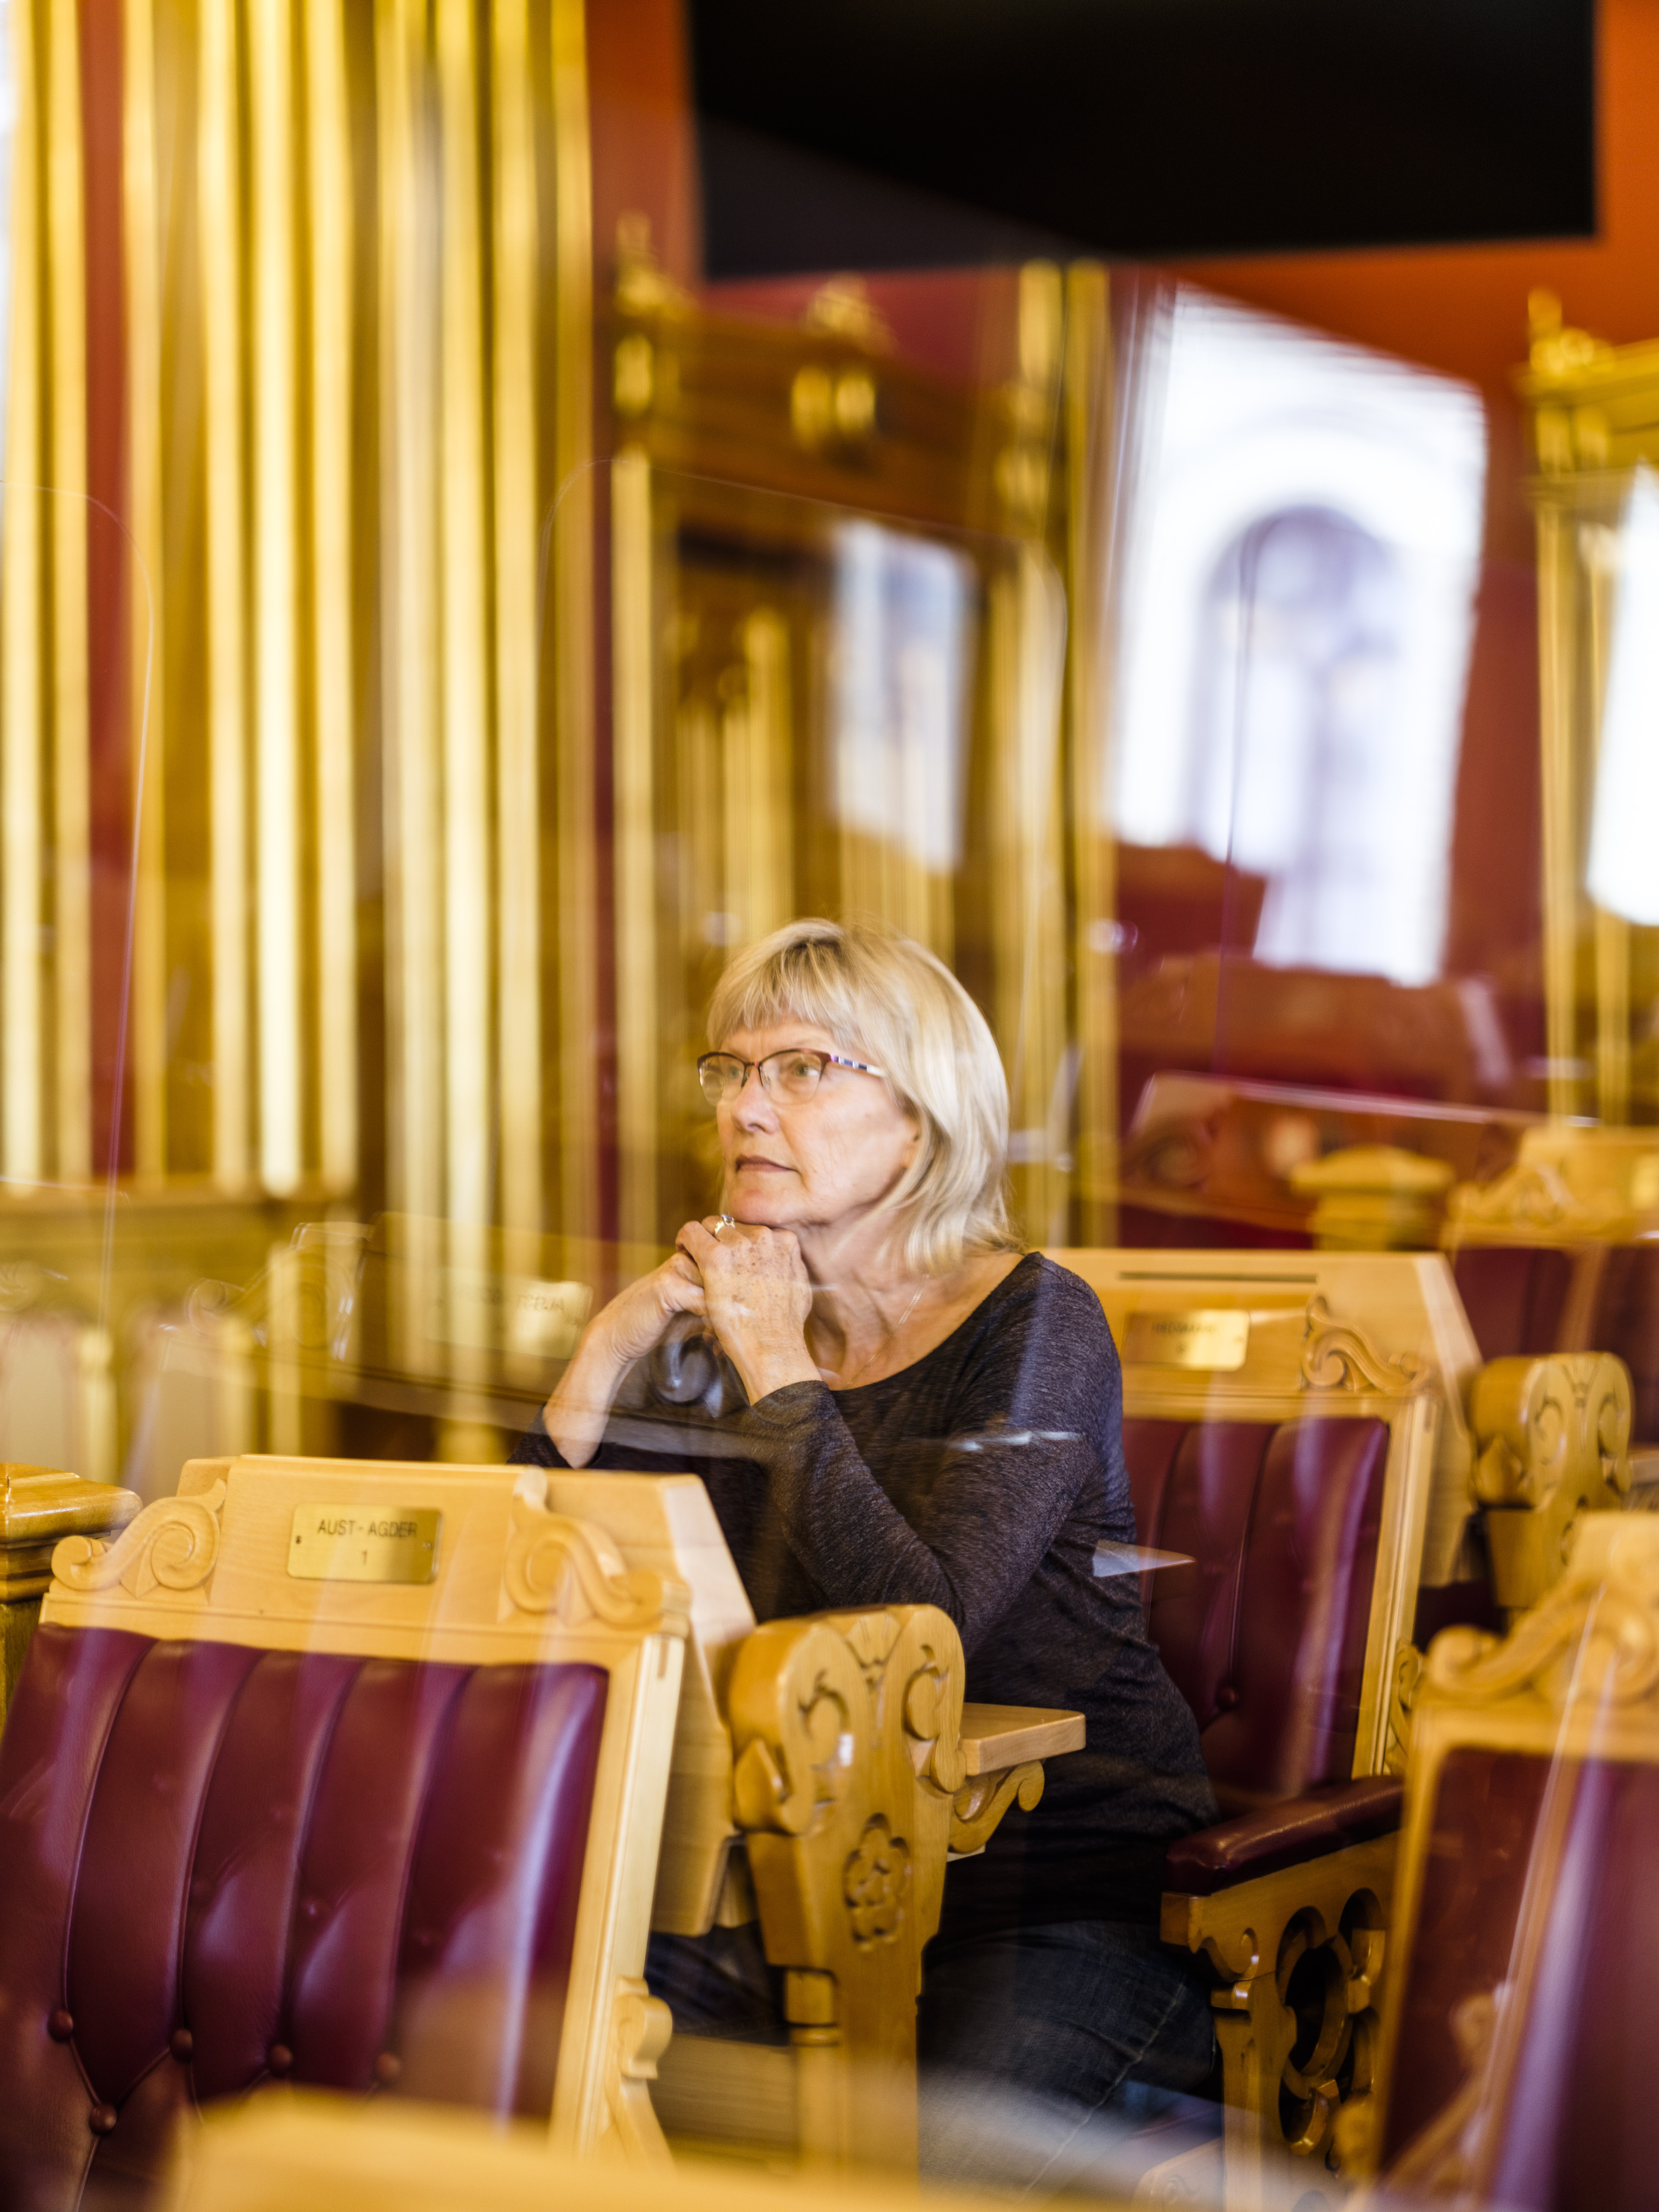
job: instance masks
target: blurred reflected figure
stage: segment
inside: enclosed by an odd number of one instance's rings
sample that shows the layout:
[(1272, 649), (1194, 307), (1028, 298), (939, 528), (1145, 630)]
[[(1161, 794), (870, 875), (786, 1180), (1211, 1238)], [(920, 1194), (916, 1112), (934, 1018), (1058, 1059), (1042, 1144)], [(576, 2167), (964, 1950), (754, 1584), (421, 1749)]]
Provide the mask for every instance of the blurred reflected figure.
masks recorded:
[[(1212, 2071), (1214, 2044), (1202, 1971), (1160, 1947), (1158, 1918), (1165, 1844), (1217, 1817), (1193, 1717), (1145, 1636), (1135, 1577), (1096, 1578), (1095, 1547), (1136, 1540), (1122, 1449), (1119, 1364), (1097, 1296), (1070, 1273), (1014, 1244), (1003, 1209), (1008, 1097), (998, 1052), (984, 1019), (943, 963), (909, 939), (803, 920), (744, 951), (725, 972), (711, 1007), (701, 1084), (718, 1123), (723, 1177), (720, 1213), (684, 1224), (672, 1259), (623, 1291), (594, 1319), (519, 1457), (542, 1464), (664, 1470), (698, 1464), (758, 1619), (895, 1602), (938, 1604), (960, 1629), (973, 1699), (1082, 1710), (1088, 1748), (1054, 1762), (1036, 1812), (1011, 1811), (984, 1854), (951, 1867), (939, 1940), (929, 1949), (921, 2016), (924, 2162), (935, 2174), (982, 2172), (985, 2150), (947, 2116), (992, 2081), (1053, 2113), (1022, 2154), (1033, 2179), (1075, 2130), (1135, 2084), (1197, 2091)], [(766, 2040), (782, 2028), (756, 1931), (653, 1941), (650, 1979), (683, 2031)]]

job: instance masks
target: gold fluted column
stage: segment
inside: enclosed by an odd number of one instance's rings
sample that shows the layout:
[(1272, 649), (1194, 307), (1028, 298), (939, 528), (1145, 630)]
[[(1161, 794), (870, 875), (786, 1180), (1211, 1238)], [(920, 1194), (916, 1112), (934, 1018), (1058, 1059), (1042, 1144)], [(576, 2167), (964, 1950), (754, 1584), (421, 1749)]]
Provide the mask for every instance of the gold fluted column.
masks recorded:
[(91, 949), (88, 749), (88, 513), (86, 500), (86, 271), (78, 9), (75, 0), (49, 0), (47, 219), (51, 351), (51, 495), (41, 519), (50, 537), (52, 567), (52, 925), (55, 1170), (62, 1181), (82, 1181), (91, 1170)]
[(481, 1224), (489, 1214), (490, 967), (488, 679), (486, 668), (483, 314), (478, 192), (477, 63), (472, 0), (438, 0), (436, 20), (441, 149), (441, 579), (443, 742), (444, 1054), (448, 1218)]
[(1573, 514), (1558, 501), (1546, 501), (1538, 510), (1541, 769), (1540, 821), (1544, 890), (1543, 939), (1548, 1106), (1553, 1118), (1565, 1119), (1578, 1111), (1577, 993), (1578, 890), (1577, 778), (1574, 753), (1576, 659), (1576, 525)]
[(739, 918), (743, 941), (754, 942), (790, 920), (793, 893), (793, 829), (790, 784), (789, 641), (786, 623), (775, 610), (762, 607), (747, 615), (740, 627), (742, 680), (721, 717), (724, 787), (726, 908)]
[(1021, 270), (1019, 289), (1019, 378), (1006, 397), (1016, 434), (1000, 459), (998, 473), (1003, 497), (1023, 539), (1012, 562), (992, 584), (988, 636), (994, 747), (990, 791), (995, 1027), (1009, 1073), (1012, 1140), (1011, 1179), (1016, 1217), (1035, 1243), (1064, 1242), (1069, 1181), (1062, 1158), (1068, 1135), (1063, 1073), (1066, 1051), (1065, 882), (1060, 736), (1065, 623), (1063, 595), (1041, 538), (1048, 504), (1048, 447), (1060, 392), (1063, 336), (1062, 282), (1055, 267), (1039, 262)]
[(1115, 1244), (1119, 1103), (1115, 953), (1108, 944), (1116, 905), (1115, 827), (1108, 809), (1111, 784), (1110, 672), (1106, 567), (1113, 502), (1113, 370), (1108, 273), (1101, 264), (1079, 261), (1066, 274), (1064, 388), (1068, 579), (1071, 606), (1067, 631), (1067, 714), (1070, 738), (1075, 1032), (1079, 1048), (1077, 1189), (1081, 1210), (1077, 1232), (1085, 1245)]
[(157, 173), (155, 27), (152, 0), (123, 0), (123, 181), (130, 526), (135, 556), (129, 594), (129, 714), (136, 855), (132, 880), (132, 956), (125, 1058), (132, 1111), (134, 1164), (140, 1176), (160, 1176), (167, 1167), (166, 1071), (167, 901), (163, 800), (167, 728), (164, 709), (166, 650), (161, 476), (161, 286)]
[(617, 1060), (620, 1231), (624, 1243), (653, 1244), (658, 1238), (659, 1030), (653, 754), (651, 473), (647, 454), (637, 446), (625, 449), (612, 464), (611, 489), (614, 867), (616, 888)]
[(381, 617), (388, 1026), (388, 1188), (393, 1209), (429, 1219), (441, 1211), (443, 1170), (438, 729), (437, 598), (434, 568), (436, 460), (433, 437), (435, 305), (430, 295), (432, 214), (428, 202), (422, 112), (424, 10), (418, 0), (376, 0), (376, 62), (379, 179)]
[(12, 156), (11, 311), (14, 325), (7, 416), (3, 562), (0, 562), (0, 653), (3, 653), (3, 693), (0, 697), (0, 1018), (3, 1023), (3, 1068), (0, 1070), (0, 1165), (6, 1177), (31, 1182), (41, 1176), (41, 735), (42, 500), (40, 489), (42, 450), (40, 145), (33, 0), (15, 0), (11, 9), (18, 116)]
[(302, 1169), (301, 1081), (305, 1060), (301, 1029), (298, 531), (292, 24), (289, 0), (247, 0), (250, 95), (252, 433), (252, 436), (254, 781), (258, 827), (256, 931), (258, 1071), (260, 1171), (266, 1188), (280, 1194), (297, 1186)]
[(589, 1238), (598, 1227), (598, 1103), (597, 898), (592, 550), (593, 540), (592, 342), (592, 196), (583, 0), (550, 0), (551, 102), (556, 178), (554, 458), (557, 501), (552, 539), (555, 741), (556, 763), (559, 1047), (559, 1224), (566, 1238)]
[(211, 1173), (219, 1187), (234, 1191), (246, 1184), (251, 1167), (251, 1117), (246, 612), (244, 337), (240, 162), (241, 128), (235, 0), (199, 0), (198, 86), (199, 246), (207, 312), (203, 314), (207, 743), (210, 793), (210, 906), (214, 1079), (211, 1114)]
[(499, 1026), (500, 1212), (506, 1229), (528, 1236), (541, 1231), (543, 1209), (540, 874), (540, 779), (538, 752), (538, 440), (535, 401), (538, 228), (527, 0), (497, 0), (493, 11), (494, 240), (493, 260), (494, 453)]
[(355, 196), (343, 0), (306, 0), (304, 16), (310, 264), (311, 598), (314, 672), (314, 834), (316, 842), (318, 975), (316, 1035), (318, 1164), (328, 1188), (349, 1191), (357, 1182), (359, 1157), (356, 755), (353, 649), (353, 303), (356, 241)]

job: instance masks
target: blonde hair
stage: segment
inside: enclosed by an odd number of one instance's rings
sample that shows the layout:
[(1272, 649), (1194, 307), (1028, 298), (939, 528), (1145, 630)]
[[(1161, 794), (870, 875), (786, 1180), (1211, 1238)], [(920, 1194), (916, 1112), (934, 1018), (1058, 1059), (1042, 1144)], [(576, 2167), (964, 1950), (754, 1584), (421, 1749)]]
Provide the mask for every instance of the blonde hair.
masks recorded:
[(808, 918), (792, 922), (738, 954), (721, 976), (709, 1005), (709, 1044), (718, 1050), (733, 1031), (772, 1026), (792, 1017), (826, 1030), (842, 1050), (877, 1065), (922, 1132), (915, 1157), (888, 1202), (905, 1218), (903, 1250), (907, 1264), (921, 1272), (944, 1273), (969, 1253), (1020, 1249), (1007, 1224), (1004, 1186), (1009, 1106), (1003, 1066), (988, 1023), (960, 982), (936, 957), (916, 942), (875, 926)]

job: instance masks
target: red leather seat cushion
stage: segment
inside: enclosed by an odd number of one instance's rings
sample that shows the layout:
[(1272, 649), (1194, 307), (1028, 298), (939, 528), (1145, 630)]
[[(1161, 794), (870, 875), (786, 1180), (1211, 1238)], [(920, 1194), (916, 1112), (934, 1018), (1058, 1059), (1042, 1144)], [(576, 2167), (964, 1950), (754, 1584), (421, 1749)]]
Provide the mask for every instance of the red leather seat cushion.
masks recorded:
[[(1509, 1752), (1464, 1747), (1448, 1755), (1436, 1791), (1389, 2098), (1384, 2166), (1466, 2098), (1475, 2027), (1500, 1985), (1510, 1984), (1524, 2014), (1509, 2080), (1484, 2076), (1488, 2096), (1497, 2099), (1498, 2153), (1488, 2185), (1492, 2201), (1545, 2212), (1646, 2212), (1655, 2201), (1649, 2100), (1651, 2065), (1645, 2028), (1659, 1959), (1659, 1767), (1618, 1760), (1574, 1765)], [(1519, 1942), (1516, 1929), (1529, 1882), (1534, 1884), (1530, 1942)]]
[(48, 1626), (37, 1632), (0, 1748), (0, 2204), (46, 2212), (75, 2207), (89, 2175), (104, 2190), (154, 2179), (180, 2105), (242, 2091), (268, 2072), (346, 2091), (390, 2086), (503, 2113), (549, 2112), (606, 1691), (605, 1673), (590, 1667), (463, 1667), (270, 1651)]
[(1457, 1288), (1483, 1359), (1547, 1353), (1556, 1349), (1571, 1278), (1571, 1256), (1563, 1250), (1547, 1248), (1470, 1246), (1459, 1249), (1453, 1265)]
[(1224, 1808), (1242, 1808), (1291, 1797), (1352, 1775), (1389, 1440), (1387, 1425), (1374, 1419), (1310, 1416), (1295, 1423), (1217, 1422), (1191, 1425), (1126, 1419), (1123, 1436), (1141, 1543), (1194, 1556), (1194, 1563), (1150, 1575), (1149, 1633), (1198, 1720), (1207, 1767)]

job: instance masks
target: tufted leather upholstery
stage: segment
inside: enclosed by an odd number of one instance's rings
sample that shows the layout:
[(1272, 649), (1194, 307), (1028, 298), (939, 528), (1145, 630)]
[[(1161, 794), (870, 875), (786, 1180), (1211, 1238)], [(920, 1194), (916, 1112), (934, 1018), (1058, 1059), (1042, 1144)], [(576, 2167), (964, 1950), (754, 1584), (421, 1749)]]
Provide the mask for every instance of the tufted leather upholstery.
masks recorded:
[(1456, 1285), (1483, 1359), (1547, 1353), (1557, 1349), (1571, 1275), (1571, 1255), (1559, 1249), (1498, 1246), (1467, 1246), (1457, 1251), (1453, 1266)]
[(103, 2197), (141, 2190), (156, 2177), (179, 2107), (241, 2091), (266, 2075), (365, 2094), (378, 2086), (497, 2112), (549, 2114), (606, 1691), (605, 1672), (587, 1666), (453, 1666), (147, 1639), (125, 1632), (45, 1626), (35, 1635), (0, 1753), (0, 2205), (12, 2212), (72, 2212), (89, 2183)]
[[(1449, 1753), (1438, 1775), (1389, 2087), (1383, 2162), (1390, 2166), (1440, 2123), (1443, 2155), (1456, 2148), (1462, 2129), (1446, 2127), (1447, 2107), (1462, 2097), (1491, 2039), (1475, 2033), (1478, 2007), (1517, 1975), (1517, 1925), (1528, 1883), (1553, 1867), (1542, 1902), (1541, 1939), (1522, 1966), (1525, 2016), (1510, 2075), (1484, 2081), (1488, 2096), (1501, 2099), (1490, 2200), (1539, 2212), (1645, 2212), (1654, 2203), (1648, 2025), (1659, 1954), (1659, 1767), (1632, 1762), (1588, 1761), (1578, 1769), (1517, 1752), (1467, 1747)], [(1536, 1849), (1540, 1814), (1549, 1789), (1562, 1824), (1549, 1850)]]
[(1193, 1565), (1163, 1569), (1142, 1581), (1150, 1635), (1198, 1720), (1207, 1768), (1224, 1810), (1280, 1801), (1352, 1776), (1389, 1443), (1387, 1425), (1377, 1419), (1314, 1419), (1291, 1423), (1124, 1420), (1123, 1436), (1141, 1543), (1194, 1556)]

